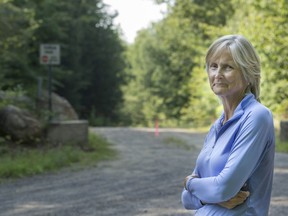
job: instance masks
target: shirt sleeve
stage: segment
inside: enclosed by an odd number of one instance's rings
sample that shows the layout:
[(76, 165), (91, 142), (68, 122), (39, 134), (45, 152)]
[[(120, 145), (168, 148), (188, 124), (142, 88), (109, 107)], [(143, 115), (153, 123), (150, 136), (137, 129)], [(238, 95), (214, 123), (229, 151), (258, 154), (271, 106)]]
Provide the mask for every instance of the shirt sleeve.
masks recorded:
[[(203, 206), (199, 198), (198, 198), (190, 192), (184, 189), (183, 190), (181, 196), (181, 201), (184, 208), (191, 210), (195, 210), (201, 208)], [(198, 176), (197, 166), (196, 168), (195, 166), (194, 172), (193, 170), (192, 175), (197, 176)]]
[(224, 168), (217, 176), (204, 178), (194, 178), (189, 180), (186, 185), (190, 193), (202, 201), (208, 203), (217, 203), (229, 200), (237, 194), (241, 188), (249, 178), (257, 167), (264, 155), (268, 140), (271, 135), (271, 129), (274, 135), (273, 119), (269, 110), (262, 108), (251, 112), (248, 114), (243, 122), (231, 148), (230, 154)]
[(203, 206), (199, 198), (198, 198), (190, 192), (184, 189), (183, 189), (181, 197), (182, 205), (183, 203), (184, 208), (191, 210), (195, 210), (201, 208)]

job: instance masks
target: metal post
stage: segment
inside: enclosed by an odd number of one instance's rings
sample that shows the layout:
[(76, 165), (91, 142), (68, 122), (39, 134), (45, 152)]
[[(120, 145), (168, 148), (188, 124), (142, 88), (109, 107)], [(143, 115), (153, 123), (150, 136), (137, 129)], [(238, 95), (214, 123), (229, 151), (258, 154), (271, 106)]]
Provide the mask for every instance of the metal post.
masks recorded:
[(48, 95), (49, 99), (48, 97), (49, 113), (49, 121), (51, 120), (52, 116), (51, 117), (52, 113), (52, 96), (51, 98), (52, 90), (52, 67), (50, 63), (48, 66), (49, 67), (48, 76), (48, 91), (49, 97)]
[(42, 77), (38, 77), (38, 86), (37, 93), (37, 97), (39, 100), (42, 96), (42, 86), (43, 82)]

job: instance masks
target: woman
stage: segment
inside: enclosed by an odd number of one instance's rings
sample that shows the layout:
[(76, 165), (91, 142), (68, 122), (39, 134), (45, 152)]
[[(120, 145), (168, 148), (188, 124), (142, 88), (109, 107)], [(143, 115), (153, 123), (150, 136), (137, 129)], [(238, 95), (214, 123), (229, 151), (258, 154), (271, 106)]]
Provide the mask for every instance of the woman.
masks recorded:
[(223, 107), (223, 113), (218, 120), (214, 123), (205, 139), (204, 145), (198, 157), (193, 173), (185, 178), (184, 183), (184, 189), (182, 193), (182, 203), (186, 209), (193, 209), (197, 210), (195, 215), (206, 216), (214, 215), (219, 216), (240, 216), (244, 215), (259, 216), (263, 216), (268, 215), (272, 186), (274, 162), (275, 143), (273, 120), (271, 112), (259, 102), (260, 84), (260, 63), (259, 58), (250, 42), (242, 36), (238, 35), (228, 35), (220, 38), (213, 43), (208, 50), (206, 57), (206, 68), (211, 89), (221, 100)]

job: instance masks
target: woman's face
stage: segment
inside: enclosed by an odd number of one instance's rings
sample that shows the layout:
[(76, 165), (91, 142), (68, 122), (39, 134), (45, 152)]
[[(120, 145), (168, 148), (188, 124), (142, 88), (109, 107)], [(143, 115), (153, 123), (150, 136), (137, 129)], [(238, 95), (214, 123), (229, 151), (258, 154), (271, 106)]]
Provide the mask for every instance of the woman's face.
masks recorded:
[(244, 95), (245, 90), (248, 84), (245, 80), (243, 75), (240, 70), (236, 65), (229, 51), (228, 50), (224, 50), (209, 61), (208, 66), (208, 75), (211, 89), (214, 93), (220, 97), (227, 98), (235, 99), (240, 97)]

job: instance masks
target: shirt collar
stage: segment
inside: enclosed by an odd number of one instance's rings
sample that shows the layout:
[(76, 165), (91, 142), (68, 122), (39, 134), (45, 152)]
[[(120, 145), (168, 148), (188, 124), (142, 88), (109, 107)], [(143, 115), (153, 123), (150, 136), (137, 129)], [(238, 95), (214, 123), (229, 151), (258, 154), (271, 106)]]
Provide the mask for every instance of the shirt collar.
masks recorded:
[(243, 113), (246, 108), (255, 98), (255, 96), (251, 93), (247, 93), (242, 100), (238, 105), (235, 110), (233, 115), (232, 118), (236, 115), (243, 114)]
[[(244, 111), (249, 104), (255, 99), (255, 96), (251, 93), (247, 93), (242, 100), (238, 105), (235, 110), (232, 117), (226, 122), (231, 122), (239, 118), (243, 115)], [(219, 119), (215, 122), (216, 130), (217, 131), (219, 131), (222, 126), (222, 124), (224, 117), (224, 113), (223, 111)]]

